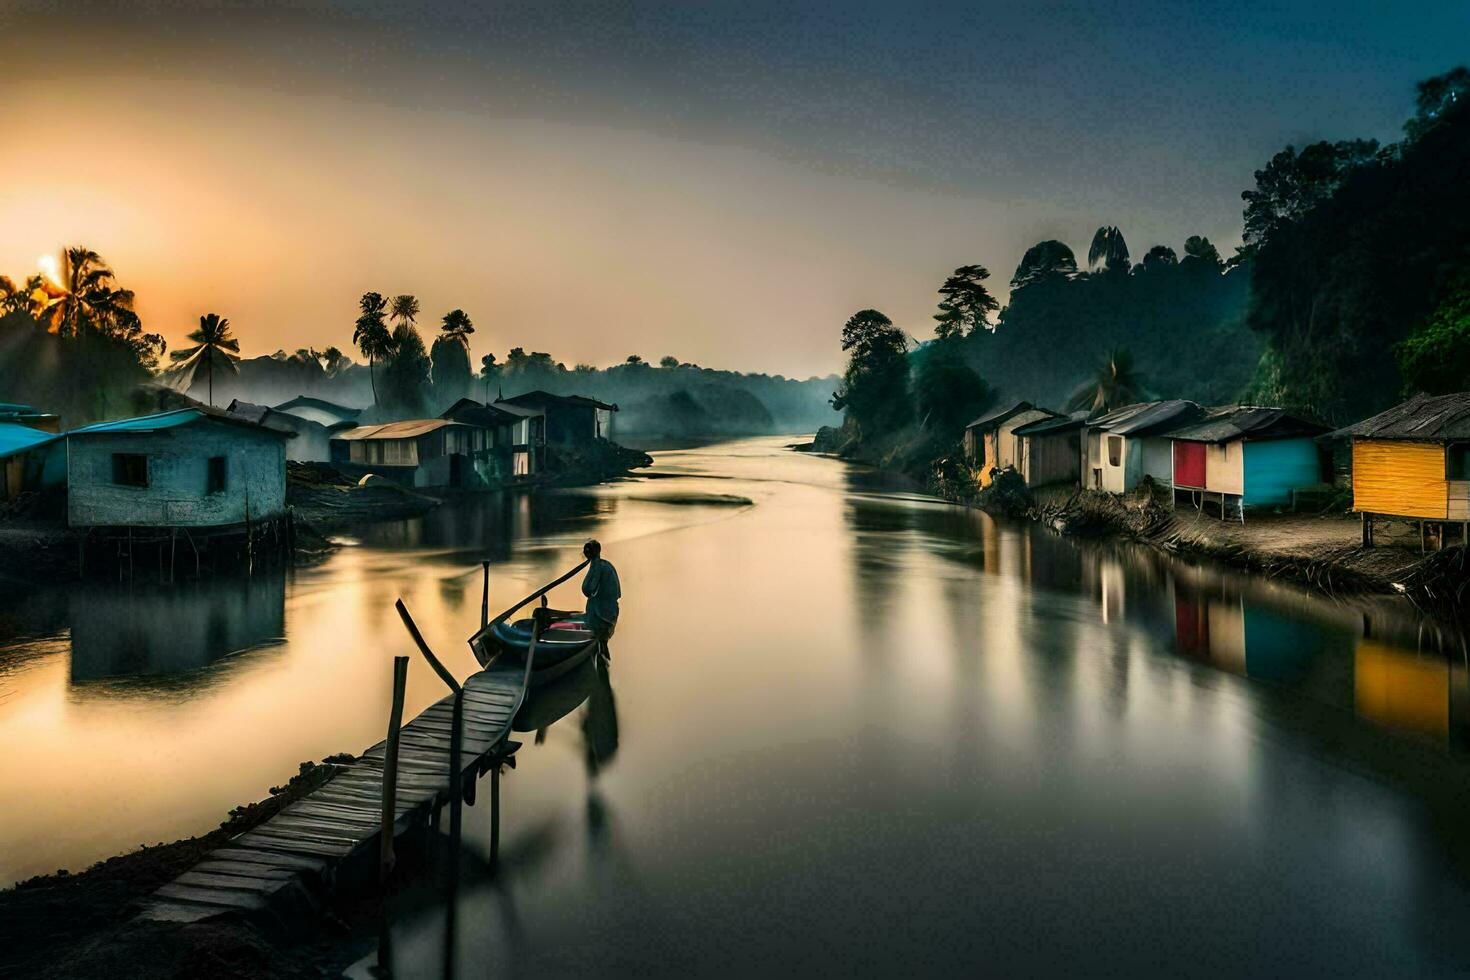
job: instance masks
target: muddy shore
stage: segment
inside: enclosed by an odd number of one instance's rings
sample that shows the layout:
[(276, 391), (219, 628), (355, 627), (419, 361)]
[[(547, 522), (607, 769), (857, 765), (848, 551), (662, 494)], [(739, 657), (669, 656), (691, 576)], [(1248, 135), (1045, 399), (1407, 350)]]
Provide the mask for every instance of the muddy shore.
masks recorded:
[(63, 871), (30, 879), (0, 893), (0, 975), (76, 977), (115, 976), (211, 976), (254, 977), (336, 975), (323, 952), (310, 948), (285, 948), (240, 919), (181, 926), (134, 920), (138, 903), (234, 837), (266, 821), (287, 805), (328, 783), (352, 757), (338, 754), (318, 763), (302, 762), (299, 773), (271, 791), (266, 799), (234, 808), (215, 831), (171, 843), (149, 846), (105, 860), (77, 874)]

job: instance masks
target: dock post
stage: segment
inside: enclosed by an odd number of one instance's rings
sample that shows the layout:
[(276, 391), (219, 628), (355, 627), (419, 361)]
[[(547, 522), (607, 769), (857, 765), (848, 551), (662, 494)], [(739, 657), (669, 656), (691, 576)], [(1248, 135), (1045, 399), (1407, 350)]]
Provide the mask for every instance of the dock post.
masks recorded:
[(385, 751), (382, 787), (380, 846), (380, 884), (385, 884), (392, 870), (395, 860), (393, 844), (397, 793), (396, 784), (400, 728), (405, 694), (408, 656), (396, 656), (393, 665), (393, 690)]
[(449, 785), (451, 813), (450, 823), (451, 853), (455, 867), (451, 873), (457, 874), (457, 860), (461, 837), (463, 797), (463, 775), (461, 763), (461, 739), (463, 720), (463, 689), (456, 689), (454, 696), (451, 742), (449, 754)]
[(488, 624), (489, 618), (488, 614), (489, 610), (489, 560), (482, 561), (483, 571), (482, 604), (481, 611), (481, 626), (482, 630)]
[(491, 835), (489, 860), (492, 872), (497, 870), (500, 832), (500, 796), (499, 789), (501, 760), (497, 757), (492, 765), (490, 774), (491, 778), (490, 794), (491, 802)]

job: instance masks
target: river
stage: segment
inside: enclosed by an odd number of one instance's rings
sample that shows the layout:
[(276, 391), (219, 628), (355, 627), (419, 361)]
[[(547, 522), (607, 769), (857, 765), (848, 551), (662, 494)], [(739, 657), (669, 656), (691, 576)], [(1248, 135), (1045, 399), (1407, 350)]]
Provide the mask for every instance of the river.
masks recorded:
[[(503, 788), (502, 872), (470, 876), (458, 893), (451, 959), (461, 975), (929, 973), (1452, 974), (1470, 969), (1470, 855), (1462, 825), (1470, 795), (1470, 679), (1463, 654), (1393, 601), (1337, 603), (1271, 582), (1176, 561), (1141, 546), (1084, 544), (907, 492), (856, 466), (786, 451), (784, 438), (659, 452), (648, 476), (583, 490), (479, 498), (362, 531), (317, 567), (188, 587), (99, 583), (0, 599), (0, 878), (10, 881), (213, 828), (232, 805), (262, 796), (304, 761), (362, 748), (383, 736), (394, 655), (413, 652), (392, 605), (402, 596), (438, 653), (461, 675), (474, 668), (465, 640), (479, 619), (479, 561), (492, 560), (492, 605), (507, 604), (575, 563), (582, 540), (597, 536), (620, 571), (626, 597), (609, 671), (587, 683), (588, 701), (526, 743)], [(447, 908), (413, 889), (391, 907), (392, 954), (398, 976), (443, 974)], [(414, 654), (406, 715), (441, 697), (442, 684)], [(470, 853), (486, 850), (488, 806), (467, 811)]]

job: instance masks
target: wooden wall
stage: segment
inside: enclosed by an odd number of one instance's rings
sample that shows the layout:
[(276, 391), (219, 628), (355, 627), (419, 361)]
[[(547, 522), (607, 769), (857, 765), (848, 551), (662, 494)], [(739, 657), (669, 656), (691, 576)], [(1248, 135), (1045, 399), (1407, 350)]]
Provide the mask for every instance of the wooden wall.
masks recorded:
[(1354, 509), (1368, 513), (1432, 519), (1447, 519), (1448, 482), (1446, 478), (1445, 450), (1441, 444), (1398, 441), (1355, 439), (1353, 443), (1353, 479)]

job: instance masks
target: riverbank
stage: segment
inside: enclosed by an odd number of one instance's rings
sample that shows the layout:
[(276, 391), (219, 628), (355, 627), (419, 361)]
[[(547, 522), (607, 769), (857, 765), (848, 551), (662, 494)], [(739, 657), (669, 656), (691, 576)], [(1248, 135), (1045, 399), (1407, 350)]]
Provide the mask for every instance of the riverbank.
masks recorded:
[[(292, 564), (313, 565), (334, 549), (330, 536), (365, 524), (406, 519), (428, 513), (452, 497), (488, 491), (436, 489), (431, 492), (406, 488), (384, 478), (356, 481), (326, 463), (287, 462), (286, 500), (295, 528)], [(54, 491), (0, 515), (0, 582), (25, 587), (73, 581), (79, 577), (79, 552), (83, 536), (65, 525), (65, 492)], [(497, 490), (522, 493), (545, 489), (595, 485), (631, 475), (634, 471), (654, 465), (648, 453), (603, 441), (573, 448), (546, 446), (542, 472)]]
[(312, 949), (286, 949), (241, 919), (179, 926), (134, 920), (138, 903), (200, 861), (207, 853), (277, 814), (282, 808), (328, 783), (352, 757), (338, 754), (318, 763), (302, 762), (299, 772), (265, 799), (235, 807), (216, 831), (119, 855), (74, 874), (64, 870), (32, 878), (0, 893), (0, 976), (92, 977), (105, 975), (270, 977), (336, 974)]
[(1331, 596), (1354, 594), (1400, 594), (1427, 614), (1462, 626), (1466, 619), (1464, 599), (1470, 591), (1470, 570), (1463, 547), (1424, 553), (1412, 522), (1377, 521), (1378, 547), (1363, 548), (1361, 518), (1342, 512), (1320, 514), (1249, 512), (1244, 521), (1224, 520), (1189, 505), (1171, 505), (1146, 486), (1122, 497), (1100, 491), (1057, 486), (1029, 491), (1018, 480), (1003, 477), (970, 500), (959, 500), (1000, 516), (1038, 521), (1060, 534), (1082, 537), (1111, 537), (1139, 542), (1188, 559), (1205, 560), (1304, 585)]
[(923, 483), (929, 492), (955, 503), (977, 507), (994, 516), (1040, 522), (1062, 535), (1136, 541), (1185, 558), (1208, 561), (1298, 583), (1331, 596), (1354, 594), (1402, 594), (1428, 615), (1462, 627), (1470, 623), (1470, 557), (1461, 546), (1423, 553), (1416, 523), (1381, 519), (1375, 522), (1376, 548), (1363, 548), (1360, 517), (1341, 512), (1315, 514), (1250, 512), (1244, 522), (1224, 520), (1188, 505), (1174, 506), (1149, 486), (1124, 496), (1066, 486), (1028, 488), (1013, 474), (1002, 474), (990, 487), (975, 493), (972, 477), (943, 460), (927, 464), (927, 480), (920, 480), (911, 443), (889, 446), (880, 460), (847, 429), (823, 428), (810, 443), (789, 445), (794, 451), (823, 454), (858, 462)]

